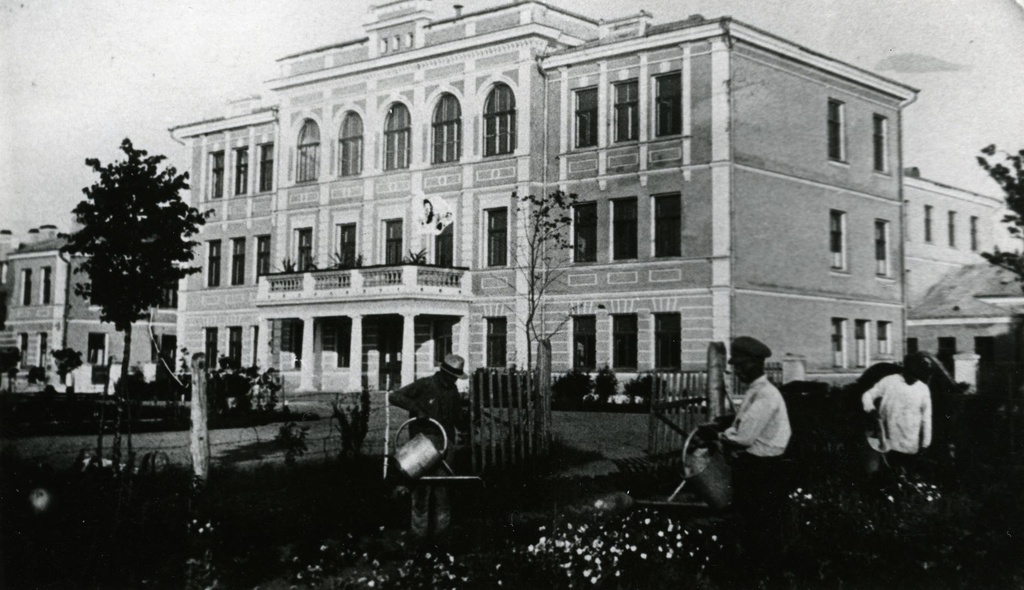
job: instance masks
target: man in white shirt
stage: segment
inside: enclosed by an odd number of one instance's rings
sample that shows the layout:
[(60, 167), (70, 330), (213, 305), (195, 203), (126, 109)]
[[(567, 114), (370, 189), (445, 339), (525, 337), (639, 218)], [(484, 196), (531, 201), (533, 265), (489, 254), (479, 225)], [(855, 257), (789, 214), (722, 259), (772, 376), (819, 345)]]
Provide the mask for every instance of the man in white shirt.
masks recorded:
[(738, 451), (736, 459), (732, 462), (734, 503), (743, 521), (744, 535), (743, 546), (752, 569), (751, 573), (757, 575), (776, 566), (781, 558), (781, 531), (782, 511), (788, 491), (785, 471), (782, 458), (791, 437), (791, 429), (785, 403), (779, 390), (767, 380), (764, 369), (765, 359), (771, 356), (771, 349), (752, 337), (740, 336), (733, 341), (729, 362), (741, 382), (748, 385), (746, 395), (731, 427), (721, 433), (720, 438), (729, 450)]
[(932, 407), (930, 390), (926, 382), (930, 374), (930, 366), (923, 356), (915, 354), (905, 356), (902, 374), (891, 375), (884, 378), (862, 395), (863, 410), (869, 413), (877, 411), (881, 428), (878, 450), (886, 454), (890, 467), (901, 469), (908, 466), (918, 454), (930, 447), (932, 436)]

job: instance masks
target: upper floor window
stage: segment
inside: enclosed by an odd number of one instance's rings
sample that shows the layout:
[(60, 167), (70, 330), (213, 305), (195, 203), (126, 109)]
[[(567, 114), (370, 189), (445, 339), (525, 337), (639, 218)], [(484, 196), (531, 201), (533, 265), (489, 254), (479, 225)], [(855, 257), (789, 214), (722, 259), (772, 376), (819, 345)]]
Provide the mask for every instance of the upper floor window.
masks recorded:
[(313, 233), (312, 228), (302, 228), (296, 230), (296, 256), (297, 270), (303, 272), (314, 268), (313, 249)]
[(236, 238), (231, 240), (231, 285), (242, 285), (245, 281), (245, 248), (246, 242), (245, 238)]
[(340, 137), (340, 162), (339, 167), (341, 176), (356, 176), (362, 173), (363, 149), (363, 124), (360, 116), (355, 113), (348, 113), (343, 120)]
[(403, 239), (403, 224), (402, 219), (384, 220), (385, 232), (385, 265), (397, 265), (402, 263), (403, 257), (402, 245)]
[(614, 260), (633, 259), (637, 258), (637, 198), (631, 198), (612, 201), (612, 213), (613, 251), (612, 256)]
[(508, 211), (506, 207), (489, 209), (486, 213), (487, 223), (487, 266), (493, 267), (498, 266), (505, 266), (507, 262), (507, 253)]
[(178, 286), (176, 282), (172, 282), (161, 289), (161, 297), (158, 306), (159, 308), (170, 309), (176, 309), (178, 306)]
[(357, 255), (357, 223), (346, 223), (338, 226), (338, 249), (335, 255), (335, 262), (339, 265), (345, 267), (355, 266)]
[(597, 203), (583, 203), (574, 206), (574, 230), (573, 234), (574, 242), (574, 262), (595, 262), (597, 258)]
[(614, 85), (615, 133), (615, 142), (629, 141), (638, 139), (639, 119), (638, 84), (636, 80), (625, 82)]
[(270, 273), (271, 254), (270, 249), (270, 235), (261, 235), (256, 238), (257, 242), (256, 263), (256, 277)]
[(598, 125), (598, 92), (596, 87), (575, 91), (576, 103), (575, 119), (576, 127), (576, 147), (589, 147), (597, 145)]
[(888, 172), (888, 119), (884, 116), (876, 114), (873, 117), (873, 142), (874, 170), (881, 172)]
[(318, 124), (311, 120), (306, 120), (299, 134), (298, 149), (298, 164), (296, 182), (306, 182), (315, 181), (319, 174), (319, 163), (320, 137)]
[(924, 239), (926, 243), (931, 243), (933, 239), (932, 232), (932, 221), (933, 207), (930, 205), (924, 205)]
[(221, 247), (221, 240), (210, 240), (208, 244), (207, 271), (207, 287), (218, 287), (220, 283)]
[(32, 269), (22, 269), (22, 305), (27, 306), (32, 304), (31, 298), (32, 298), (33, 283), (32, 274)]
[(845, 112), (845, 105), (840, 101), (830, 99), (827, 104), (827, 132), (828, 154), (829, 159), (839, 161), (846, 161)]
[(511, 153), (515, 150), (516, 122), (515, 98), (510, 87), (504, 84), (497, 84), (487, 96), (484, 107), (484, 156), (491, 156)]
[(224, 180), (224, 151), (218, 151), (210, 154), (210, 199), (218, 199), (223, 196)]
[(680, 195), (675, 195), (655, 196), (654, 201), (654, 257), (681, 256), (681, 210)]
[(947, 215), (947, 223), (948, 243), (949, 247), (954, 248), (956, 247), (956, 211), (949, 211)]
[(459, 161), (461, 154), (461, 109), (458, 99), (451, 94), (445, 93), (441, 98), (434, 111), (432, 123), (433, 142), (432, 163), (438, 164)]
[(454, 265), (454, 259), (453, 224), (449, 224), (435, 237), (434, 248), (434, 264), (439, 266), (450, 267)]
[(681, 133), (681, 121), (682, 117), (681, 102), (681, 77), (679, 73), (660, 76), (656, 78), (656, 125), (655, 136), (658, 137), (677, 134)]
[(259, 146), (260, 163), (259, 164), (259, 192), (265, 192), (273, 189), (274, 163), (274, 143), (264, 144)]
[(840, 211), (830, 210), (829, 225), (830, 246), (831, 260), (831, 268), (835, 270), (846, 270), (846, 251), (845, 236), (846, 214)]
[(385, 140), (384, 165), (385, 170), (405, 169), (409, 167), (410, 157), (411, 121), (408, 109), (402, 103), (395, 103), (390, 108), (385, 119), (384, 142)]
[(52, 295), (52, 269), (50, 266), (46, 266), (41, 269), (42, 276), (41, 295), (41, 303), (45, 305), (51, 303)]
[(234, 195), (245, 195), (248, 191), (249, 150), (247, 147), (239, 148), (234, 151), (235, 163), (235, 186)]
[(890, 272), (889, 265), (889, 222), (884, 220), (876, 220), (874, 227), (876, 274), (883, 276), (888, 276)]
[(970, 248), (972, 252), (976, 252), (979, 248), (978, 235), (978, 217), (974, 216), (970, 216)]

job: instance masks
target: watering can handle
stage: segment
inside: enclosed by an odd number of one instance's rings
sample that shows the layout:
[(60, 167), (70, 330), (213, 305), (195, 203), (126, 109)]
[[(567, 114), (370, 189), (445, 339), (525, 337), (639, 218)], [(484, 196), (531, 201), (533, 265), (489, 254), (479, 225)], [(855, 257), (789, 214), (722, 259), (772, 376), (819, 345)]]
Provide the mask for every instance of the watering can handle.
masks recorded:
[[(439, 452), (443, 455), (446, 451), (448, 447), (448, 438), (445, 429), (438, 421), (431, 418), (426, 418), (439, 429), (442, 435), (443, 443), (443, 447)], [(403, 423), (398, 429), (395, 434), (394, 442), (394, 446), (398, 448), (398, 438), (401, 431), (407, 427), (411, 423), (421, 418), (410, 418)]]

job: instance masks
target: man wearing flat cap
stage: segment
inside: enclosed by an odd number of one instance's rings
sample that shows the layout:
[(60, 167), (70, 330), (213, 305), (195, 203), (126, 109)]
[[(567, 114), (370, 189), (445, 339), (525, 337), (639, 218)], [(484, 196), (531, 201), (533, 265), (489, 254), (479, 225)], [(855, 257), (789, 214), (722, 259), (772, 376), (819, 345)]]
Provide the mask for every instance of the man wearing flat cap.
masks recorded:
[(752, 567), (756, 570), (764, 570), (781, 556), (781, 512), (787, 491), (782, 459), (790, 438), (791, 432), (786, 405), (780, 392), (765, 376), (764, 362), (772, 353), (768, 346), (752, 337), (740, 336), (733, 341), (729, 363), (740, 381), (747, 386), (745, 397), (731, 427), (721, 433), (720, 438), (728, 449), (737, 453), (732, 465), (733, 475), (734, 502), (743, 520), (745, 532), (743, 545)]
[[(390, 394), (390, 404), (409, 411), (411, 418), (421, 418), (411, 423), (409, 429), (410, 438), (422, 433), (440, 450), (443, 446), (443, 439), (436, 426), (426, 420), (433, 419), (440, 423), (445, 430), (449, 443), (449, 450), (456, 440), (456, 426), (461, 406), (461, 399), (456, 386), (456, 380), (466, 377), (464, 370), (465, 361), (461, 356), (452, 354), (446, 356), (435, 375), (424, 377)], [(448, 491), (444, 485), (413, 485), (410, 529), (415, 537), (422, 539), (443, 537), (449, 527), (451, 516), (451, 509)], [(440, 475), (440, 469), (431, 475)]]

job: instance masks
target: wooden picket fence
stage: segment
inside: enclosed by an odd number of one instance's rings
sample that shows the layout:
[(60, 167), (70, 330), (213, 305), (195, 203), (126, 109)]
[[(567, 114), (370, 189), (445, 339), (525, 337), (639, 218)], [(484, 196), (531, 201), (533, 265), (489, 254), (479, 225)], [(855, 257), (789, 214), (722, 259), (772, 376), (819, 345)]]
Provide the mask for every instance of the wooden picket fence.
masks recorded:
[(681, 450), (686, 438), (690, 432), (700, 424), (709, 421), (708, 394), (708, 371), (686, 371), (674, 373), (653, 373), (651, 387), (651, 406), (648, 435), (648, 453), (653, 456), (676, 452)]
[(528, 465), (531, 459), (547, 454), (550, 426), (550, 392), (542, 392), (544, 388), (533, 371), (481, 370), (471, 376), (469, 391), (471, 423), (471, 461), (473, 473), (478, 475), (488, 471), (502, 470), (510, 467)]

